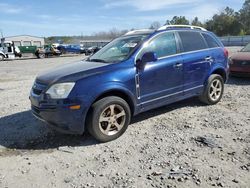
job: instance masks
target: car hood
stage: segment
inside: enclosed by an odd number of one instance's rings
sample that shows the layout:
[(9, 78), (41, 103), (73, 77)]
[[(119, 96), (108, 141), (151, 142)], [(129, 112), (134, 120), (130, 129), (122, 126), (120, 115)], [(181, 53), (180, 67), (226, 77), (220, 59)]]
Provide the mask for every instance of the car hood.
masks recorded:
[(245, 60), (250, 61), (250, 52), (238, 52), (234, 54), (230, 57), (234, 60)]
[(43, 84), (50, 85), (56, 82), (68, 82), (72, 81), (72, 82), (92, 74), (96, 74), (102, 70), (98, 70), (104, 66), (108, 66), (110, 64), (101, 63), (97, 62), (79, 61), (81, 62), (77, 62), (61, 66), (49, 71), (45, 72), (38, 76), (37, 75), (36, 81)]

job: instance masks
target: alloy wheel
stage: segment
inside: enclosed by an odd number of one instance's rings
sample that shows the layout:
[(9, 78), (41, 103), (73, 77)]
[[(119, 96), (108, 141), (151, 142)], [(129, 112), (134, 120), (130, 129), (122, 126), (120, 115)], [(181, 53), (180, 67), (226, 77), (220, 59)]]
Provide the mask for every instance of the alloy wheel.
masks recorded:
[(104, 109), (100, 116), (99, 121), (99, 127), (102, 133), (106, 135), (111, 136), (116, 134), (124, 127), (126, 119), (126, 114), (124, 109), (122, 106), (115, 104), (113, 104)]
[(218, 79), (214, 79), (216, 80), (213, 80), (211, 84), (209, 93), (211, 100), (216, 101), (221, 97), (222, 91), (222, 84), (220, 80)]

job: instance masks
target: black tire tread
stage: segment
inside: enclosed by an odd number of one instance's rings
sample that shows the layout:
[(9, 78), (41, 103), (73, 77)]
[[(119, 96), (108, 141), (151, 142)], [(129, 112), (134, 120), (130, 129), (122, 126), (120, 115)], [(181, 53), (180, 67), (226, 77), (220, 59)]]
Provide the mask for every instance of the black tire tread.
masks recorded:
[[(205, 86), (204, 93), (203, 91), (202, 95), (199, 96), (200, 101), (208, 105), (212, 105), (216, 104), (220, 101), (224, 91), (224, 81), (221, 75), (217, 74), (212, 74), (208, 79), (206, 84)], [(208, 95), (208, 91), (211, 83), (215, 78), (216, 80), (216, 78), (221, 80), (222, 84), (223, 84), (222, 89), (222, 93), (221, 97), (218, 99), (219, 100), (215, 102), (210, 100)]]

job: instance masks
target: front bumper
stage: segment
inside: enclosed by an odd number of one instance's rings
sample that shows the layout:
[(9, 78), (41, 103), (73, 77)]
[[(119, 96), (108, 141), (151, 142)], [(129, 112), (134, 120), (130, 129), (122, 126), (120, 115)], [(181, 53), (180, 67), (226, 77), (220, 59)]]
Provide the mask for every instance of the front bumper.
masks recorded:
[[(87, 108), (83, 105), (81, 101), (77, 100), (48, 100), (44, 99), (43, 95), (38, 96), (31, 93), (30, 98), (29, 96), (31, 103), (31, 109), (34, 116), (39, 119), (45, 122), (52, 128), (56, 130), (64, 133), (73, 134), (83, 134), (85, 127), (84, 123), (87, 112)], [(81, 108), (77, 110), (71, 110), (69, 107), (73, 105), (81, 105)]]

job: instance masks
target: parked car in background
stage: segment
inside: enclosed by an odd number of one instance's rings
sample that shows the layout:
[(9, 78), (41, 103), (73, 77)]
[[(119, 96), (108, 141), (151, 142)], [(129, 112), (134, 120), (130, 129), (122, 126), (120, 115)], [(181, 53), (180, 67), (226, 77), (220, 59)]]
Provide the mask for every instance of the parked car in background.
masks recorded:
[(212, 33), (207, 31), (203, 28), (194, 26), (165, 26), (156, 31), (152, 30), (137, 30), (129, 32), (123, 36), (114, 40), (86, 60), (66, 65), (50, 71), (37, 77), (31, 90), (30, 97), (32, 113), (38, 118), (46, 122), (50, 126), (55, 129), (63, 132), (77, 134), (83, 134), (83, 132), (88, 131), (98, 140), (102, 142), (107, 142), (115, 139), (122, 135), (126, 130), (130, 122), (132, 116), (162, 106), (191, 97), (199, 96), (200, 100), (206, 104), (212, 105), (216, 104), (221, 100), (224, 90), (224, 84), (228, 77), (228, 52), (218, 38)]
[(94, 54), (99, 51), (102, 47), (93, 46), (88, 48), (87, 48), (85, 52), (85, 55), (90, 55)]
[(47, 46), (47, 48), (46, 46), (44, 50), (45, 54), (45, 57), (54, 56), (60, 56), (62, 54), (58, 49), (53, 46)]
[(36, 58), (42, 58), (54, 56), (60, 56), (62, 53), (57, 49), (51, 45), (48, 45), (43, 48), (38, 48), (36, 52), (35, 51), (35, 55), (38, 57)]
[(229, 59), (230, 67), (230, 74), (233, 76), (250, 76), (250, 43), (243, 48), (243, 49), (238, 52), (234, 53)]
[(73, 53), (82, 54), (86, 52), (86, 49), (82, 47), (79, 45), (60, 45), (56, 48), (62, 52), (62, 54), (71, 53)]

